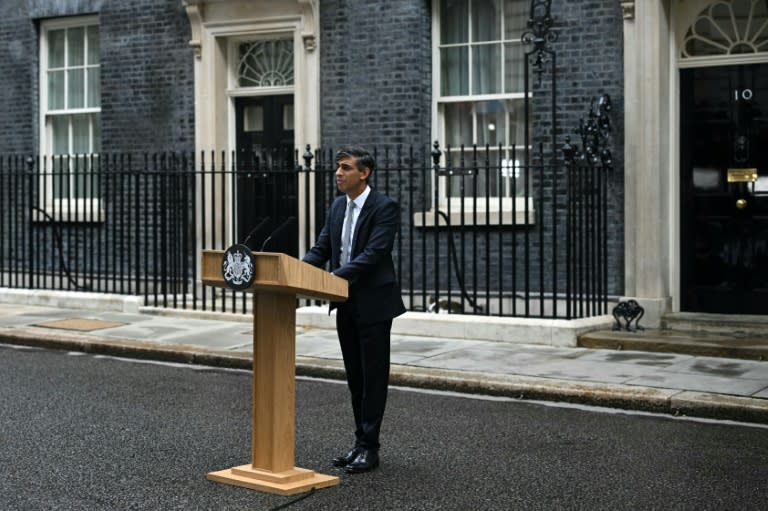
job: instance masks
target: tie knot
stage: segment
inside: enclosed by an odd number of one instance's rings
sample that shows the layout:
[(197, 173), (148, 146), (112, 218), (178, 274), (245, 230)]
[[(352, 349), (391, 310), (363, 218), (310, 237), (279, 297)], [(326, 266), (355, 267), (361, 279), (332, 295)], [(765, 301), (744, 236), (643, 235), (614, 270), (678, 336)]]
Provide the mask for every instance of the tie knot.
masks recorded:
[(348, 209), (351, 210), (355, 209), (356, 205), (356, 203), (352, 200), (351, 199), (348, 203)]

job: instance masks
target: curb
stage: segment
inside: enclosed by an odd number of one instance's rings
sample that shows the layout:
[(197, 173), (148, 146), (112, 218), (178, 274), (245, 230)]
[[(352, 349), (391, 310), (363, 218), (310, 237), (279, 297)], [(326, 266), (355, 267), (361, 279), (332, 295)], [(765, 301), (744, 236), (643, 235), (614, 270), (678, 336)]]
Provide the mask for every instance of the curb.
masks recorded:
[[(677, 416), (687, 416), (768, 424), (768, 399), (764, 399), (671, 389), (572, 381), (538, 377), (492, 374), (484, 375), (463, 371), (435, 369), (392, 364), (389, 383), (396, 386), (508, 397), (523, 400), (555, 401), (586, 405), (652, 412)], [(0, 330), (0, 344), (73, 351), (119, 357), (248, 370), (252, 368), (252, 357), (250, 353), (211, 350), (184, 344), (166, 345), (122, 339), (106, 340), (74, 334), (65, 334), (4, 328)], [(344, 380), (345, 374), (342, 361), (296, 356), (296, 375)]]

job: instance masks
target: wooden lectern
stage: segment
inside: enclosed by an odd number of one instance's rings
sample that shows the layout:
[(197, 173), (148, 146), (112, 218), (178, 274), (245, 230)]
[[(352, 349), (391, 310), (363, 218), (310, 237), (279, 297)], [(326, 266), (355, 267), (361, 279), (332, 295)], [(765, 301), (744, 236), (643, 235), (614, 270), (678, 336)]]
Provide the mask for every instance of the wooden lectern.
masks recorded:
[[(343, 301), (348, 297), (348, 281), (282, 253), (252, 253), (255, 259), (254, 280), (247, 290), (253, 292), (253, 358), (252, 463), (207, 474), (207, 478), (214, 481), (284, 495), (288, 495), (339, 484), (339, 478), (294, 466), (295, 446), (295, 317), (297, 296), (326, 300)], [(220, 287), (227, 287), (222, 270), (223, 250), (204, 250), (202, 256), (202, 279), (205, 284)]]

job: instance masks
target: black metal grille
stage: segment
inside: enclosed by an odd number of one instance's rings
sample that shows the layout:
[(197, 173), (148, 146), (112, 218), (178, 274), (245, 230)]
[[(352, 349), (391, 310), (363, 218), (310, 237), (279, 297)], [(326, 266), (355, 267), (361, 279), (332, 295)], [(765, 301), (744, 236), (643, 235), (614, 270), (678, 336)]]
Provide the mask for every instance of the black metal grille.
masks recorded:
[[(303, 252), (313, 243), (335, 194), (333, 151), (302, 152), (302, 162), (239, 166), (234, 154), (218, 153), (195, 155), (163, 154), (133, 158), (127, 155), (88, 156), (86, 165), (74, 158), (55, 161), (11, 156), (0, 159), (0, 283), (1, 287), (90, 291), (144, 296), (147, 305), (246, 313), (250, 304), (243, 294), (205, 287), (199, 283), (199, 259), (202, 248), (222, 249), (239, 241), (282, 203), (282, 217), (270, 219), (248, 242), (256, 250), (292, 210), (296, 221), (280, 239), (269, 240), (266, 250)], [(606, 165), (570, 155), (561, 166), (544, 165), (541, 153), (525, 168), (500, 159), (494, 147), (462, 147), (457, 158), (442, 160), (437, 144), (430, 152), (413, 148), (375, 153), (378, 164), (371, 185), (401, 203), (402, 223), (394, 254), (405, 301), (411, 310), (505, 316), (572, 318), (605, 313), (607, 292), (607, 240)], [(55, 195), (53, 183), (70, 181), (71, 196), (64, 201)], [(251, 198), (239, 189), (268, 191)], [(242, 201), (258, 202), (244, 214)]]

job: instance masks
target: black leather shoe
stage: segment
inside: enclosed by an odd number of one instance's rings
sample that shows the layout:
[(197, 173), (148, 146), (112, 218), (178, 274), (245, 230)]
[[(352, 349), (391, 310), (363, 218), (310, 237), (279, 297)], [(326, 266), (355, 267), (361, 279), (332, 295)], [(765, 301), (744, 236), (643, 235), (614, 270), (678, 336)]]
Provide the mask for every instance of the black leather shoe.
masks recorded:
[(379, 466), (379, 460), (378, 451), (375, 449), (361, 449), (356, 458), (345, 467), (345, 471), (350, 474), (367, 472), (372, 470)]
[(359, 447), (355, 447), (346, 454), (342, 456), (335, 457), (333, 460), (333, 465), (336, 467), (343, 467), (347, 465), (356, 459), (361, 450)]

